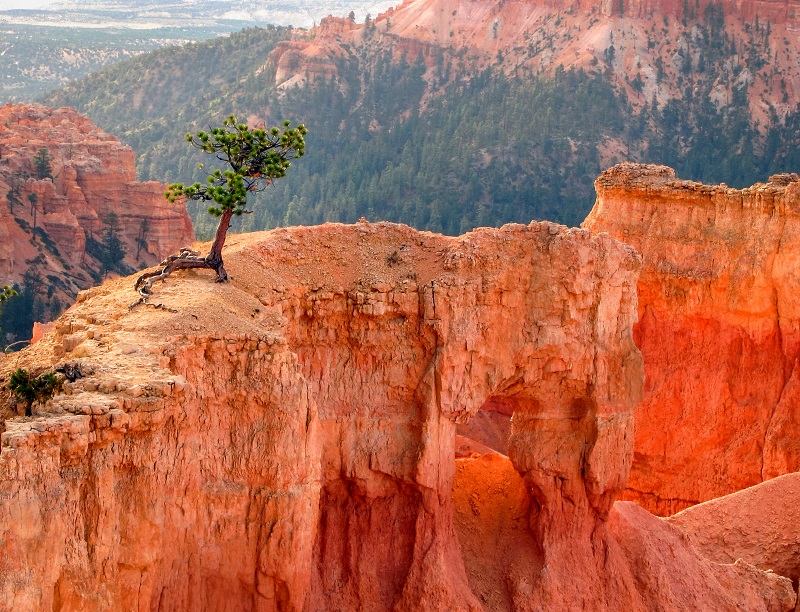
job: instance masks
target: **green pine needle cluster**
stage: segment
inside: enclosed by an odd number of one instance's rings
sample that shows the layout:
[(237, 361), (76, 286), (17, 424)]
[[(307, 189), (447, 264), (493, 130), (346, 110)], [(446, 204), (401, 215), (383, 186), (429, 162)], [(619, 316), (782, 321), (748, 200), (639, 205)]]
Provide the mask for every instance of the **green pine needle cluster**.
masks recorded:
[(23, 368), (19, 368), (12, 373), (7, 386), (17, 401), (25, 402), (26, 408), (26, 415), (30, 416), (32, 412), (32, 405), (37, 402), (43, 404), (49, 399), (61, 388), (62, 382), (53, 371), (37, 376)]
[(207, 154), (213, 155), (229, 167), (225, 170), (217, 169), (208, 174), (205, 185), (199, 182), (189, 185), (178, 183), (170, 184), (164, 196), (171, 202), (183, 197), (189, 200), (200, 200), (213, 202), (208, 211), (211, 215), (220, 216), (227, 210), (238, 216), (245, 212), (248, 193), (262, 191), (276, 179), (285, 176), (291, 160), (303, 156), (305, 152), (305, 137), (307, 130), (302, 123), (292, 127), (290, 121), (284, 121), (281, 127), (263, 128), (251, 128), (246, 124), (238, 122), (234, 115), (229, 115), (220, 127), (213, 127), (208, 131), (185, 134), (186, 141)]
[(0, 291), (0, 303), (6, 302), (9, 298), (18, 295), (18, 292), (9, 286), (5, 284)]

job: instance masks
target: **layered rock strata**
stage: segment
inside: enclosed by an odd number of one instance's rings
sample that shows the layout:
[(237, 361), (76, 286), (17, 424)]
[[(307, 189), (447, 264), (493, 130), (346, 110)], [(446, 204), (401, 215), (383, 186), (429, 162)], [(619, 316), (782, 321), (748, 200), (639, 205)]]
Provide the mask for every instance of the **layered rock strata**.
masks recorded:
[[(642, 389), (642, 362), (632, 338), (640, 257), (613, 238), (544, 223), (478, 230), (457, 239), (417, 232), (403, 226), (360, 223), (354, 226), (330, 225), (232, 237), (225, 257), (234, 282), (218, 286), (204, 272), (180, 274), (159, 288), (152, 307), (127, 308), (136, 296), (126, 278), (87, 292), (36, 345), (3, 363), (3, 370), (69, 362), (73, 380), (37, 417), (7, 420), (0, 455), (0, 605), (17, 610), (315, 610), (648, 609), (790, 610), (796, 601), (789, 581), (744, 564), (720, 565), (699, 558), (676, 529), (640, 509), (611, 505), (628, 480), (633, 448), (633, 410)], [(455, 429), (488, 402), (509, 405), (513, 414), (508, 459), (501, 460), (510, 510), (481, 519), (489, 529), (495, 521), (513, 520), (517, 532), (514, 567), (497, 598), (474, 580), (475, 548), (459, 541), (453, 507)], [(677, 565), (696, 573), (672, 581)], [(485, 493), (497, 494), (489, 476)]]
[(797, 416), (800, 393), (798, 360), (800, 353), (800, 179), (795, 175), (775, 175), (769, 182), (741, 190), (678, 180), (671, 168), (624, 164), (605, 171), (596, 182), (597, 202), (583, 226), (595, 233), (605, 232), (631, 245), (642, 254), (644, 265), (638, 284), (639, 318), (634, 334), (645, 363), (645, 395), (636, 410), (635, 457), (627, 497), (660, 514), (671, 514), (691, 505), (737, 491), (778, 475), (800, 470), (800, 421)]
[[(110, 212), (117, 216), (115, 234), (125, 252), (122, 263), (132, 269), (154, 264), (178, 248), (191, 243), (194, 237), (192, 225), (184, 206), (167, 202), (163, 196), (165, 186), (155, 182), (136, 182), (134, 151), (95, 126), (90, 120), (69, 108), (54, 109), (22, 104), (0, 106), (0, 217), (0, 283), (21, 282), (32, 261), (39, 259), (39, 276), (51, 275), (60, 280), (53, 288), (62, 301), (70, 303), (79, 290), (91, 286), (100, 267), (96, 252), (87, 252), (87, 240), (104, 241), (109, 227), (108, 218)], [(50, 176), (39, 177), (46, 172), (36, 166), (36, 159), (44, 149), (49, 160)]]

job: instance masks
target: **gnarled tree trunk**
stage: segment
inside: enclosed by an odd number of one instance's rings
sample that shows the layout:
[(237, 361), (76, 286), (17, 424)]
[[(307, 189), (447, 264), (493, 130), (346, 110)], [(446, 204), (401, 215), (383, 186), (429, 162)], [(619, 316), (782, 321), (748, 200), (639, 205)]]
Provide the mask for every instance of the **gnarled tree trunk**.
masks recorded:
[(217, 282), (223, 282), (229, 279), (223, 265), (222, 250), (233, 213), (231, 209), (227, 209), (222, 213), (211, 248), (205, 260), (208, 265), (217, 272)]
[(222, 212), (210, 251), (206, 257), (200, 258), (198, 252), (185, 247), (180, 249), (179, 254), (170, 256), (163, 261), (159, 270), (143, 273), (136, 281), (135, 288), (141, 296), (139, 300), (130, 306), (132, 308), (141, 303), (145, 303), (148, 297), (152, 292), (152, 286), (155, 282), (166, 279), (173, 271), (181, 269), (208, 268), (215, 270), (217, 275), (216, 282), (226, 282), (229, 278), (223, 264), (222, 251), (233, 214), (233, 210), (227, 209)]

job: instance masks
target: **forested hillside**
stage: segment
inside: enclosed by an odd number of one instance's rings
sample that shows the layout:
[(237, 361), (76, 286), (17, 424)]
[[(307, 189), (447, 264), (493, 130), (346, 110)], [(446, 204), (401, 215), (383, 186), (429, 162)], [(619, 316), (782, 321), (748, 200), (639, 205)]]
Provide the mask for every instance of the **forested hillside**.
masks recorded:
[[(285, 224), (387, 219), (453, 235), (478, 226), (545, 218), (573, 225), (580, 222), (593, 204), (593, 180), (606, 165), (623, 160), (659, 162), (675, 167), (681, 177), (740, 186), (766, 179), (770, 173), (800, 169), (797, 110), (765, 127), (752, 122), (747, 95), (752, 78), (730, 82), (733, 94), (727, 104), (714, 104), (712, 95), (738, 50), (714, 11), (707, 11), (687, 28), (684, 65), (678, 78), (683, 94), (661, 102), (628, 99), (642, 87), (633, 75), (629, 87), (609, 78), (614, 49), (606, 54), (608, 62), (586, 70), (557, 68), (552, 74), (508, 73), (497, 65), (478, 69), (459, 59), (458, 50), (442, 48), (425, 58), (395, 51), (386, 43), (349, 48), (334, 58), (332, 76), (278, 91), (270, 51), (290, 33), (283, 28), (249, 29), (225, 39), (154, 52), (103, 70), (43, 99), (46, 104), (74, 106), (137, 150), (139, 178), (182, 182), (198, 177), (199, 155), (182, 140), (186, 131), (201, 129), (232, 112), (252, 122), (303, 121), (309, 129), (307, 154), (283, 181), (262, 195), (252, 214), (242, 218), (240, 228), (259, 229)], [(209, 237), (215, 221), (197, 206), (191, 212), (199, 237)], [(754, 37), (749, 60), (757, 68), (761, 38)]]

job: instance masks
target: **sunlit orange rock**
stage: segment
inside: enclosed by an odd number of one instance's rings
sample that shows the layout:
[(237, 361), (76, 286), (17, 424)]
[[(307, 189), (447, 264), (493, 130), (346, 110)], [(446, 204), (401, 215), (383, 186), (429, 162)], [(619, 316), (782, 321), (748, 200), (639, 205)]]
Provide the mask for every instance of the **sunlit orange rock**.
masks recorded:
[(739, 490), (778, 475), (800, 470), (800, 421), (797, 416), (800, 340), (800, 179), (795, 175), (777, 175), (768, 182), (742, 190), (678, 180), (671, 168), (624, 164), (605, 171), (596, 182), (597, 202), (584, 225), (595, 233), (605, 232), (631, 245), (642, 254), (644, 265), (638, 285), (640, 318), (634, 334), (645, 361), (645, 395), (636, 410), (636, 433), (634, 465), (626, 498), (636, 500), (656, 513), (671, 514), (691, 505)]
[(667, 519), (669, 523), (679, 528), (687, 534), (692, 545), (706, 557), (718, 563), (732, 563), (739, 559), (765, 570), (770, 570), (792, 579), (796, 585), (800, 575), (800, 534), (797, 527), (800, 516), (797, 500), (800, 495), (800, 473), (792, 473), (772, 479), (744, 490), (691, 507)]
[[(786, 612), (796, 603), (790, 580), (743, 565), (714, 565), (687, 548), (679, 531), (640, 509), (612, 504), (627, 483), (633, 452), (633, 410), (641, 394), (642, 360), (632, 338), (640, 257), (613, 238), (542, 222), (478, 230), (456, 239), (412, 230), (406, 226), (362, 223), (239, 235), (224, 253), (233, 282), (220, 286), (205, 272), (178, 274), (156, 290), (160, 308), (127, 308), (136, 297), (129, 279), (114, 280), (82, 294), (51, 332), (0, 369), (68, 364), (74, 380), (35, 417), (6, 419), (0, 452), (0, 577), (0, 601), (14, 609), (327, 610), (603, 610), (740, 609), (730, 602), (743, 602), (752, 610)], [(492, 455), (454, 462), (456, 423), (468, 421), (482, 406), (501, 406), (513, 413), (508, 457)]]
[[(580, 537), (575, 538), (576, 551), (565, 550), (562, 559), (547, 559), (539, 540), (533, 536), (528, 524), (537, 520), (530, 512), (532, 501), (521, 478), (507, 458), (497, 453), (489, 453), (475, 458), (458, 460), (453, 488), (456, 527), (471, 588), (488, 610), (571, 610), (575, 609), (648, 611), (659, 610), (791, 610), (793, 597), (786, 578), (760, 572), (753, 566), (758, 559), (718, 558), (695, 545), (693, 526), (702, 532), (706, 522), (701, 519), (688, 528), (689, 538), (682, 528), (652, 515), (631, 502), (615, 502), (606, 521), (598, 521), (592, 534), (585, 537), (595, 554), (587, 556)], [(550, 592), (544, 600), (536, 578), (555, 572), (564, 574), (565, 590)], [(796, 539), (792, 529), (781, 538), (785, 543)], [(708, 533), (708, 544), (720, 530), (712, 528)], [(758, 538), (751, 538), (753, 553), (758, 549)], [(593, 573), (603, 577), (598, 583), (591, 580)], [(742, 527), (756, 527), (753, 520)], [(734, 521), (728, 521), (729, 528), (735, 528)], [(778, 538), (779, 527), (771, 531)]]

